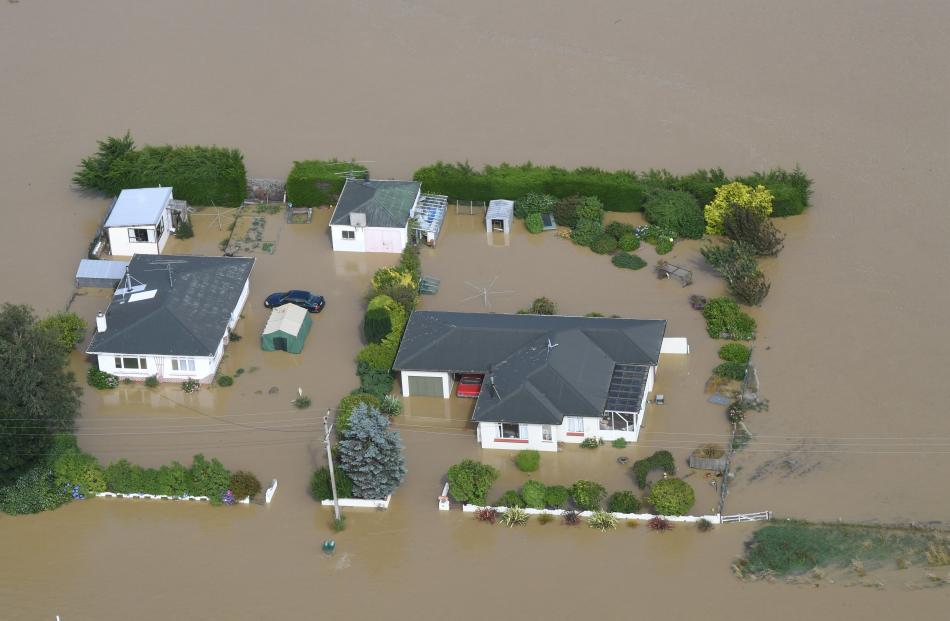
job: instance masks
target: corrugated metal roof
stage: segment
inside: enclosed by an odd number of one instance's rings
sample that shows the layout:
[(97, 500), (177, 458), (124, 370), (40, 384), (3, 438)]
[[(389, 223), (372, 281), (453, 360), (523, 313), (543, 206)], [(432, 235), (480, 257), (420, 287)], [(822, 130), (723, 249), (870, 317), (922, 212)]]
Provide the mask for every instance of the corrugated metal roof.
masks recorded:
[(76, 280), (85, 279), (119, 280), (124, 276), (129, 261), (98, 260), (82, 259), (76, 273)]
[(304, 308), (291, 304), (286, 304), (272, 310), (264, 329), (263, 334), (269, 334), (280, 331), (292, 335), (297, 335), (307, 316), (307, 312)]
[(350, 225), (349, 213), (362, 213), (366, 215), (366, 226), (400, 228), (405, 227), (421, 187), (420, 182), (408, 181), (347, 179), (331, 218), (331, 225)]
[(115, 202), (105, 224), (105, 228), (142, 225), (155, 225), (159, 220), (162, 212), (172, 195), (172, 187), (154, 188), (124, 189)]

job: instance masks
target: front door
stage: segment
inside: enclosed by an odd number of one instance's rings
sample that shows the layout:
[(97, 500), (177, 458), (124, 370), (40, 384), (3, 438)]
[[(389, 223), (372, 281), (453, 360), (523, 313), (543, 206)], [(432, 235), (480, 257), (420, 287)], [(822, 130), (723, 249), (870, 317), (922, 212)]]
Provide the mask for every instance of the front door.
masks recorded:
[(287, 351), (288, 345), (288, 341), (286, 337), (275, 337), (273, 340), (275, 350), (282, 351)]

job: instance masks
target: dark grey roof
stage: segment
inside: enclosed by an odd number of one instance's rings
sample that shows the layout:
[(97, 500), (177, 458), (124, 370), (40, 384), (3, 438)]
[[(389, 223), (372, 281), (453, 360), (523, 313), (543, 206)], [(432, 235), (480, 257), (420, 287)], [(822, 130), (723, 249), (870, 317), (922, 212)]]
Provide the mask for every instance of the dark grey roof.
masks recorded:
[[(143, 292), (127, 295), (115, 295), (106, 313), (107, 327), (106, 332), (96, 332), (86, 353), (110, 353), (197, 356), (209, 356), (215, 353), (254, 264), (253, 258), (136, 254), (129, 263), (129, 276), (145, 285)], [(170, 265), (171, 279), (165, 265)]]
[[(666, 325), (666, 321), (553, 316), (488, 314), (417, 311), (411, 315), (393, 367), (397, 370), (415, 370), (487, 373), (473, 416), (475, 421), (560, 424), (564, 416), (601, 416), (611, 392), (621, 392), (628, 400), (637, 388), (630, 383), (612, 384), (617, 366), (647, 368), (657, 363)], [(639, 396), (644, 387), (641, 382)]]
[(369, 180), (355, 179), (347, 179), (331, 218), (331, 224), (350, 225), (350, 213), (362, 213), (366, 215), (366, 225), (372, 227), (405, 227), (409, 219), (411, 210), (420, 191), (421, 183), (412, 181)]

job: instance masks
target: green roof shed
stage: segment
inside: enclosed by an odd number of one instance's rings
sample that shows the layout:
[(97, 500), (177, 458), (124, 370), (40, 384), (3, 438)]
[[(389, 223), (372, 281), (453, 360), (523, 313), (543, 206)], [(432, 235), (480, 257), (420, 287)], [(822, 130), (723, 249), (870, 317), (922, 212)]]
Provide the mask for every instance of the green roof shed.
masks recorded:
[(272, 310), (271, 315), (266, 324), (261, 339), (262, 349), (266, 351), (285, 351), (296, 354), (301, 353), (306, 339), (311, 327), (312, 321), (305, 309), (292, 304), (286, 304)]

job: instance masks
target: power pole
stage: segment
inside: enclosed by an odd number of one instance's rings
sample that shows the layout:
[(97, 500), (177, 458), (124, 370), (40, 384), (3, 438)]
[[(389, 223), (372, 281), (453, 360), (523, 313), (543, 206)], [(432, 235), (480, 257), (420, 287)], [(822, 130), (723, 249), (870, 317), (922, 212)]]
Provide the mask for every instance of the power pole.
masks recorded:
[(328, 423), (330, 412), (328, 408), (327, 413), (324, 417), (325, 435), (324, 441), (326, 448), (329, 467), (330, 478), (334, 504), (334, 510), (335, 520), (339, 521), (341, 518), (340, 509), (335, 480), (334, 466), (333, 461), (330, 440), (330, 434), (333, 426)]

